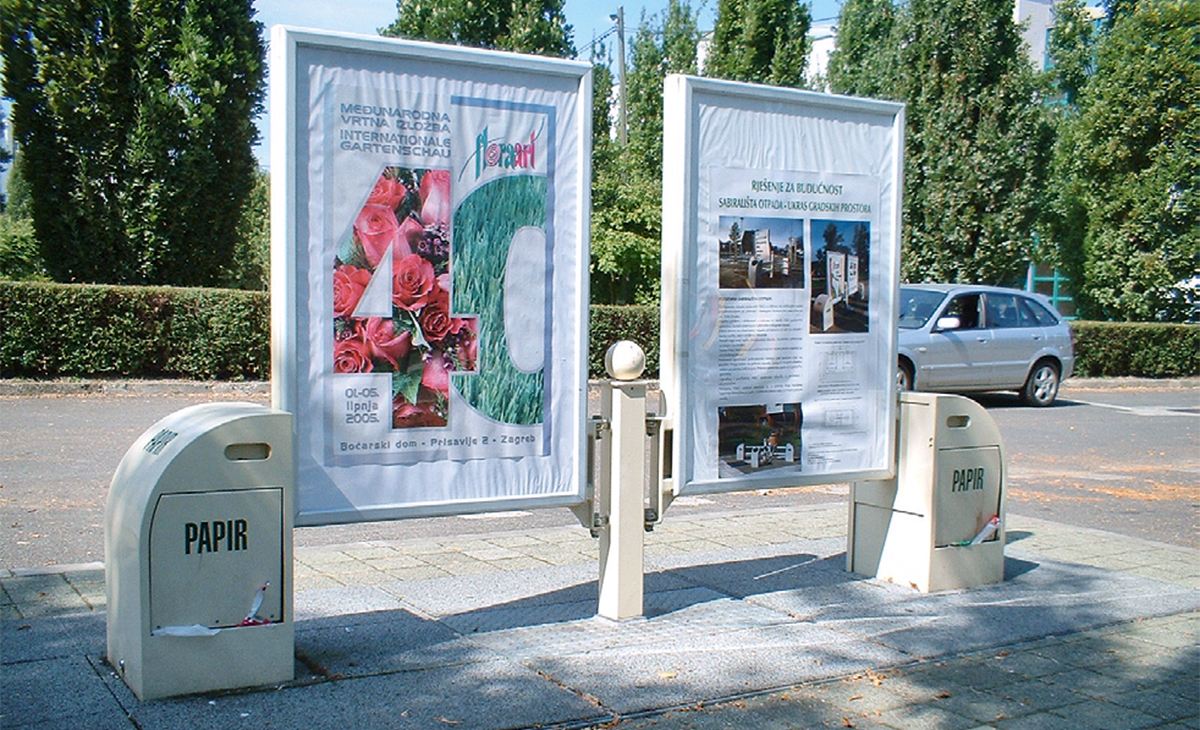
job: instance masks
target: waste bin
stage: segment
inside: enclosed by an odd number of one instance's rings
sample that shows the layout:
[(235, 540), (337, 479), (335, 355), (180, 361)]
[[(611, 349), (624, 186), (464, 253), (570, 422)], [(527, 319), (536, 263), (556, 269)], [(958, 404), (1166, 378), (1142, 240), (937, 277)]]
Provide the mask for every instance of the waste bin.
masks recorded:
[(999, 429), (988, 413), (974, 401), (960, 396), (907, 392), (900, 395), (897, 477), (887, 480), (857, 482), (852, 485), (848, 534), (847, 567), (849, 571), (912, 586), (926, 592), (969, 587), (1003, 581), (1005, 532), (1004, 496), (1005, 464)]
[(114, 476), (106, 507), (105, 557), (107, 602), (107, 655), (111, 664), (138, 697), (144, 699), (288, 681), (294, 677), (294, 632), (292, 612), (292, 545), (294, 470), (291, 445), (292, 415), (247, 402), (197, 405), (165, 417), (139, 437), (124, 456)]

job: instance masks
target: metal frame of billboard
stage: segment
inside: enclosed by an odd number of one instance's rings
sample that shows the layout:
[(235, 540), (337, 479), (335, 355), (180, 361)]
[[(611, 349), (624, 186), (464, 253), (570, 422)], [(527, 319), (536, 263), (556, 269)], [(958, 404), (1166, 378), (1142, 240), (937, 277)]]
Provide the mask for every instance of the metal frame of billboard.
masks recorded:
[[(891, 477), (895, 471), (896, 413), (894, 366), (899, 269), (904, 110), (902, 104), (677, 75), (665, 83), (662, 302), (660, 374), (672, 444), (672, 472), (663, 489), (677, 495), (834, 483)], [(821, 266), (830, 253), (856, 255), (855, 266), (866, 265), (855, 291), (838, 300), (825, 293)], [(741, 243), (751, 230), (762, 241), (761, 229), (770, 229), (771, 256), (764, 260)]]
[(579, 504), (586, 493), (586, 381), (591, 113), (591, 64), (426, 43), (275, 26), (271, 42), (272, 405), (296, 415), (297, 526)]

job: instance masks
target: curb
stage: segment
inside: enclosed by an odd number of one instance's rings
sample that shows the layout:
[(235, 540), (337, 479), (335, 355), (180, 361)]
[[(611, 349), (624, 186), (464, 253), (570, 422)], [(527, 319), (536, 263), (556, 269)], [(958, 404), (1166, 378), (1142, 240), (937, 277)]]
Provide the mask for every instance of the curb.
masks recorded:
[(92, 379), (86, 380), (38, 380), (0, 379), (0, 396), (81, 395), (172, 395), (195, 394), (269, 394), (271, 384), (266, 381), (212, 381), (123, 379), (117, 380)]
[[(0, 396), (83, 395), (185, 395), (189, 394), (264, 395), (270, 393), (270, 381), (205, 381), (174, 379), (59, 379), (45, 380), (0, 378)], [(1093, 378), (1070, 378), (1063, 382), (1062, 391), (1089, 390), (1155, 389), (1184, 390), (1200, 389), (1200, 377), (1160, 379), (1132, 377), (1097, 377)], [(648, 380), (651, 390), (658, 390), (658, 380)], [(594, 388), (599, 381), (591, 379), (588, 384)]]

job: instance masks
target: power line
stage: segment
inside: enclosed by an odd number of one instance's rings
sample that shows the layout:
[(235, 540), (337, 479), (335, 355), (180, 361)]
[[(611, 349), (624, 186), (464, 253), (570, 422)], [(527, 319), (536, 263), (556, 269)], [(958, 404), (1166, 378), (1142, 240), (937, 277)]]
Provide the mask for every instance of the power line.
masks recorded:
[(584, 53), (592, 49), (596, 44), (617, 32), (617, 28), (614, 26), (598, 36), (593, 38), (591, 42), (584, 46), (579, 50), (578, 54), (581, 58)]

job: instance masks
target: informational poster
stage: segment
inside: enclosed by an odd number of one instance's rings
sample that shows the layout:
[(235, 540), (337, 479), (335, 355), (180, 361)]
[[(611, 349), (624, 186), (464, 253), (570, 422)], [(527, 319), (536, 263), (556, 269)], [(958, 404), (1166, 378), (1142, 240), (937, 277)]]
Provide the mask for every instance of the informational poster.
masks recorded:
[(902, 105), (674, 75), (666, 82), (664, 178), (681, 184), (664, 188), (662, 384), (673, 434), (676, 493), (696, 493), (829, 483), (887, 476), (895, 469), (895, 304), (898, 276), (903, 109)]
[(582, 448), (586, 403), (587, 230), (590, 123), (590, 65), (573, 62), (413, 42), (274, 28), (272, 42), (272, 225), (273, 405), (295, 415), (299, 525), (576, 503), (583, 498)]

